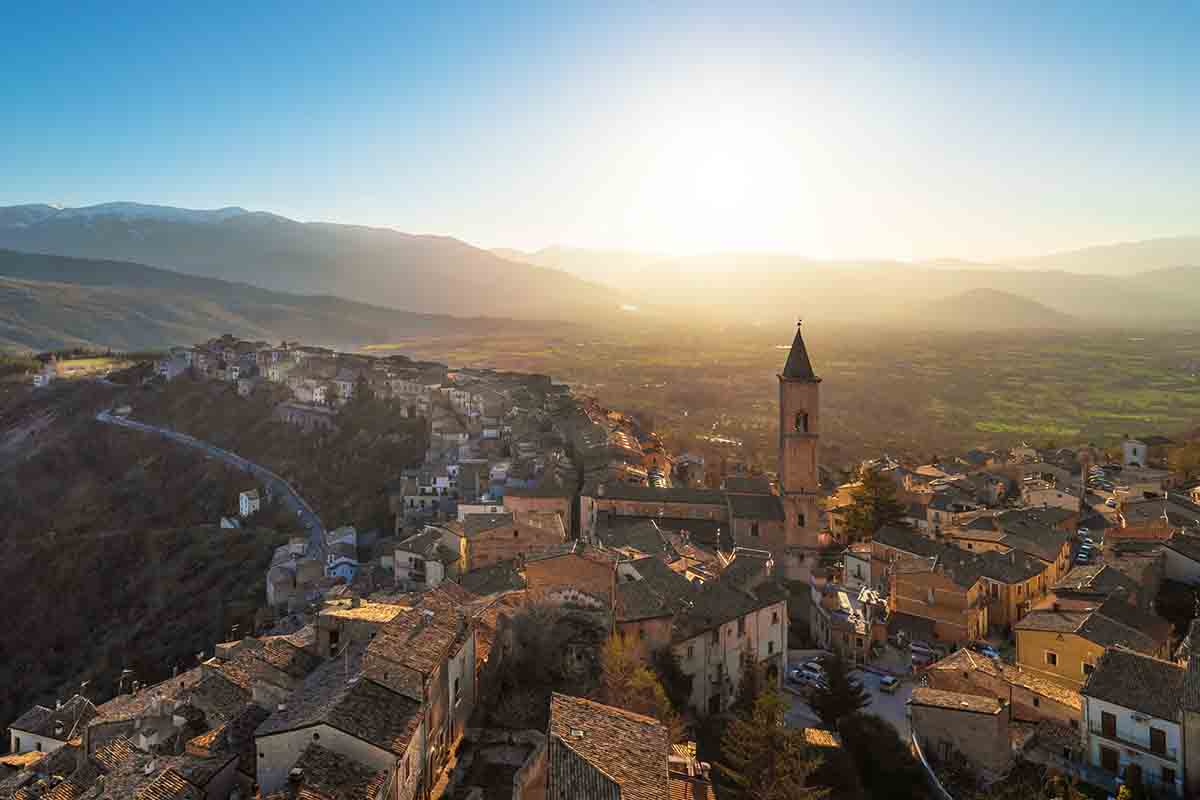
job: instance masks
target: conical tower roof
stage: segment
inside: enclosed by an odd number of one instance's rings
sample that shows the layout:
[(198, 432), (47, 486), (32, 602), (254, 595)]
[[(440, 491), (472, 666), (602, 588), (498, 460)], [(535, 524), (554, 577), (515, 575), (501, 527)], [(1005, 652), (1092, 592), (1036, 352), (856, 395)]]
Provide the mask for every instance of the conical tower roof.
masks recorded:
[(798, 322), (794, 340), (792, 344), (786, 364), (782, 373), (782, 377), (790, 380), (811, 381), (815, 382), (820, 380), (815, 374), (802, 336), (801, 323)]

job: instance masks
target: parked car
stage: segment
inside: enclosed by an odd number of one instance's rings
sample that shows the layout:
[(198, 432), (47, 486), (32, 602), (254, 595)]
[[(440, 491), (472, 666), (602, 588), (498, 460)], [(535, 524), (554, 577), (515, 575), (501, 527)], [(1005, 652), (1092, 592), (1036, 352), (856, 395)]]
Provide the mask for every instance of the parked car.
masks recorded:
[(1000, 653), (994, 646), (986, 642), (977, 642), (968, 643), (968, 648), (987, 657), (995, 659), (1000, 658)]
[(894, 694), (897, 690), (899, 686), (899, 680), (893, 676), (888, 675), (881, 677), (879, 684), (880, 691), (885, 693)]

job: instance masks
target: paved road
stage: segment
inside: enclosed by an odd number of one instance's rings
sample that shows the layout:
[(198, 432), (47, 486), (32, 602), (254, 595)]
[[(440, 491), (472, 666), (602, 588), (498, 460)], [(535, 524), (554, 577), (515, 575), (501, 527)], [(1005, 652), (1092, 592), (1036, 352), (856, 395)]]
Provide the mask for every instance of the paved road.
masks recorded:
[[(894, 695), (880, 691), (879, 685), (880, 675), (866, 670), (855, 670), (852, 675), (860, 681), (871, 696), (871, 703), (863, 710), (867, 713), (878, 715), (893, 725), (903, 741), (907, 741), (909, 736), (909, 725), (906, 705), (915, 685), (911, 676), (902, 677), (900, 685)], [(785, 717), (786, 724), (792, 727), (823, 727), (819, 718), (807, 703), (802, 692), (794, 684), (787, 684), (791, 706)], [(798, 662), (791, 666), (799, 666)]]
[(236, 454), (186, 434), (169, 429), (150, 425), (120, 416), (114, 416), (108, 411), (101, 411), (95, 417), (100, 422), (159, 435), (183, 445), (199, 450), (255, 477), (272, 496), (279, 497), (286, 508), (297, 515), (300, 522), (309, 532), (306, 555), (324, 561), (325, 543), (325, 529), (320, 519), (305, 500), (282, 478), (271, 471)]

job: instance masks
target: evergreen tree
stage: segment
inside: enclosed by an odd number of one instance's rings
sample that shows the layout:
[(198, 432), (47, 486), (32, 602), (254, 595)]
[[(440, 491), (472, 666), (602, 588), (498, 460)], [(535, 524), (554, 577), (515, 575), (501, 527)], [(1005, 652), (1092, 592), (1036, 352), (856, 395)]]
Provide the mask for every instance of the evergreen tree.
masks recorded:
[(848, 507), (846, 518), (846, 530), (850, 542), (869, 540), (881, 527), (888, 526), (908, 527), (904, 520), (907, 508), (896, 498), (896, 486), (891, 480), (874, 469), (864, 469), (860, 475), (860, 485), (851, 491), (851, 503)]
[(819, 766), (820, 762), (806, 745), (802, 730), (785, 727), (784, 717), (789, 705), (776, 691), (771, 690), (759, 694), (749, 715), (734, 719), (727, 728), (722, 741), (722, 761), (718, 765), (719, 774), (729, 783), (732, 792), (722, 792), (723, 797), (731, 796), (740, 800), (813, 800), (826, 796), (826, 790), (810, 788), (805, 785), (810, 774)]
[(858, 680), (851, 675), (844, 659), (836, 651), (822, 659), (826, 685), (815, 689), (809, 701), (811, 706), (828, 728), (836, 729), (838, 721), (843, 718), (856, 713), (871, 703), (871, 697)]
[(857, 713), (842, 719), (839, 729), (844, 749), (854, 761), (866, 795), (873, 800), (925, 800), (929, 795), (925, 771), (913, 754), (908, 744), (901, 740), (894, 726), (876, 715)]

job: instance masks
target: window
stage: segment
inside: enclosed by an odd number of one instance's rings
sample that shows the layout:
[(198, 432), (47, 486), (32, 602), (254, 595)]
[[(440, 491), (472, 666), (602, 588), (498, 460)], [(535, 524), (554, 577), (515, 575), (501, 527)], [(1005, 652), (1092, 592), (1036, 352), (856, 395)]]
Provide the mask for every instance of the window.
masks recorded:
[(800, 432), (808, 432), (809, 427), (808, 414), (803, 412), (795, 413), (794, 426), (795, 431)]
[(774, 641), (768, 641), (768, 654), (773, 656), (774, 652)]
[[(806, 515), (802, 512), (797, 515), (797, 523), (800, 528), (806, 527)], [(803, 555), (801, 555), (801, 560), (803, 560)]]
[(1040, 705), (1040, 698), (1035, 696), (1034, 698), (1033, 696), (1033, 706), (1035, 707), (1039, 707)]
[(1101, 721), (1102, 735), (1111, 738), (1115, 738), (1116, 732), (1116, 718), (1114, 714), (1107, 712), (1102, 712), (1101, 717)]
[(717, 645), (720, 643), (720, 635), (719, 628), (713, 630), (711, 636), (711, 640), (712, 644)]
[(317, 732), (313, 732), (312, 737), (313, 741), (319, 741), (321, 735)]
[(1119, 759), (1117, 750), (1102, 746), (1100, 747), (1101, 767), (1105, 770), (1111, 773), (1116, 773), (1119, 768)]
[(639, 626), (638, 631), (638, 640), (645, 640), (645, 630)]
[(1083, 675), (1091, 675), (1095, 668), (1094, 664), (1083, 663), (1082, 666), (1082, 671)]
[(864, 645), (864, 641), (862, 637), (855, 637), (855, 644), (857, 648), (861, 649)]
[(757, 522), (752, 522), (750, 530), (750, 535), (757, 538), (760, 534), (759, 523)]
[(14, 738), (14, 745), (13, 749), (14, 753), (21, 753), (21, 738), (18, 736)]
[(1053, 651), (1045, 651), (1044, 657), (1046, 665), (1053, 666), (1057, 666), (1057, 654)]
[(686, 658), (690, 660), (690, 659), (694, 658), (694, 645), (689, 644), (686, 653), (687, 653)]
[(513, 535), (514, 539), (519, 537), (519, 532), (516, 528), (513, 531)]
[(740, 637), (745, 635), (745, 618), (738, 618), (737, 629), (737, 635)]
[(42, 744), (40, 741), (36, 741), (38, 742), (35, 742), (35, 751), (40, 752), (42, 751)]
[(454, 695), (456, 703), (461, 699), (461, 691), (460, 678), (456, 677), (454, 680)]
[(1162, 770), (1162, 777), (1161, 782), (1164, 784), (1174, 784), (1176, 779), (1176, 774), (1174, 769), (1164, 767)]
[(1151, 752), (1160, 755), (1166, 755), (1166, 743), (1165, 730), (1152, 727), (1150, 729), (1150, 748)]
[(772, 625), (779, 624), (779, 615), (778, 611), (772, 611)]

